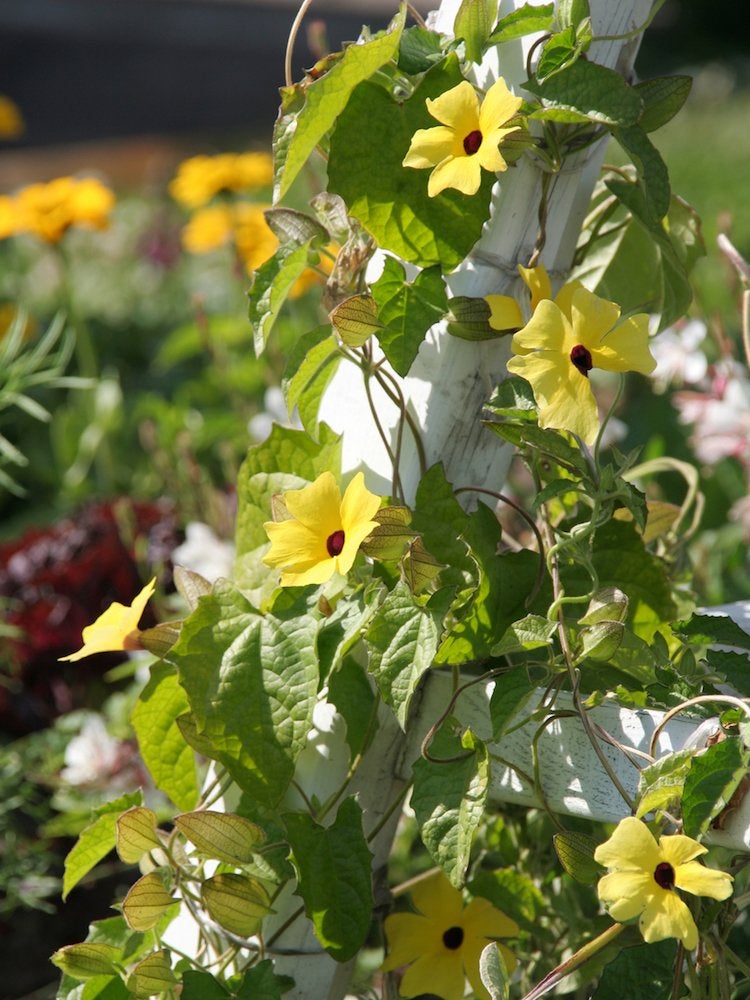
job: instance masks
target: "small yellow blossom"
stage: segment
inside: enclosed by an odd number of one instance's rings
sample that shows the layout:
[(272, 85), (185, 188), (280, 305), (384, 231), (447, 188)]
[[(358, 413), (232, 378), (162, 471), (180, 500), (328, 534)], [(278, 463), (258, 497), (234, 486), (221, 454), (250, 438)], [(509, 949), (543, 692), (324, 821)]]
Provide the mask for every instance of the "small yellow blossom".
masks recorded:
[(583, 287), (574, 289), (567, 313), (557, 301), (541, 300), (530, 321), (512, 337), (512, 348), (516, 355), (507, 363), (508, 370), (530, 382), (539, 410), (539, 426), (561, 429), (574, 433), (588, 444), (593, 444), (599, 429), (597, 405), (589, 380), (589, 371), (594, 367), (615, 372), (635, 371), (646, 374), (654, 369), (656, 362), (649, 350), (648, 315), (639, 314), (619, 323), (620, 308), (614, 303), (596, 296)]
[(240, 203), (235, 206), (234, 226), (235, 230), (234, 237), (238, 254), (245, 264), (248, 273), (252, 273), (274, 254), (278, 246), (278, 239), (269, 227), (264, 214), (265, 206), (253, 203)]
[(267, 565), (281, 569), (281, 586), (300, 586), (325, 583), (335, 573), (345, 574), (351, 569), (361, 543), (378, 526), (373, 518), (380, 505), (380, 498), (366, 490), (363, 473), (358, 472), (348, 486), (342, 499), (338, 483), (332, 473), (326, 471), (304, 489), (288, 491), (282, 495), (290, 519), (265, 523), (264, 527), (271, 541), (271, 547), (263, 560)]
[[(441, 872), (418, 883), (410, 893), (417, 913), (401, 912), (386, 917), (385, 928), (389, 949), (382, 969), (388, 971), (408, 965), (399, 985), (399, 994), (404, 997), (415, 997), (425, 993), (447, 1000), (461, 1000), (464, 996), (467, 977), (475, 994), (481, 1000), (489, 1000), (489, 993), (480, 981), (479, 962), (482, 951), (490, 942), (502, 937), (514, 937), (520, 932), (517, 924), (485, 899), (477, 897), (465, 906), (461, 895)], [(504, 944), (498, 943), (506, 966), (511, 972), (517, 963), (514, 956)]]
[(4, 95), (0, 95), (0, 138), (5, 139), (15, 139), (22, 135), (25, 129), (23, 118), (19, 109), (15, 103), (11, 99)]
[(133, 634), (138, 632), (138, 624), (148, 601), (154, 593), (156, 578), (153, 578), (140, 592), (129, 607), (115, 602), (97, 618), (95, 622), (83, 629), (82, 637), (84, 645), (79, 651), (59, 659), (63, 661), (75, 661), (96, 653), (116, 651), (141, 648)]
[(598, 882), (597, 892), (614, 920), (625, 921), (639, 917), (639, 926), (645, 941), (650, 944), (667, 938), (678, 938), (689, 951), (697, 946), (699, 938), (698, 931), (689, 909), (675, 890), (681, 889), (694, 894), (724, 900), (732, 894), (732, 877), (724, 872), (707, 868), (695, 859), (707, 849), (694, 840), (684, 835), (661, 836), (658, 842), (643, 822), (635, 817), (627, 817), (619, 823), (609, 840), (596, 848), (594, 859), (611, 871)]
[(228, 244), (234, 235), (234, 221), (231, 207), (227, 205), (214, 205), (196, 211), (182, 230), (181, 239), (183, 247), (191, 254), (203, 254), (212, 252)]
[(15, 234), (18, 228), (18, 207), (15, 199), (6, 195), (0, 195), (0, 239), (5, 239)]
[(190, 209), (201, 207), (218, 194), (245, 192), (270, 185), (273, 179), (273, 163), (269, 154), (261, 152), (225, 153), (211, 156), (203, 155), (192, 157), (180, 164), (176, 175), (169, 186), (170, 194), (181, 204)]
[(17, 215), (16, 232), (29, 232), (50, 243), (57, 243), (71, 226), (104, 229), (109, 225), (109, 215), (114, 204), (114, 196), (111, 190), (94, 178), (77, 179), (67, 176), (54, 179), (50, 182), (32, 184), (20, 190), (15, 197)]
[[(582, 285), (577, 281), (566, 283), (553, 299), (551, 283), (545, 267), (541, 264), (529, 269), (518, 264), (518, 271), (530, 294), (530, 314), (532, 314), (542, 300), (553, 300), (569, 318), (573, 292)], [(496, 330), (509, 330), (521, 328), (528, 319), (515, 297), (490, 293), (484, 298), (490, 308), (489, 325)]]
[(403, 161), (403, 166), (419, 169), (433, 168), (428, 181), (428, 195), (432, 198), (447, 188), (454, 188), (467, 195), (476, 194), (480, 187), (482, 168), (494, 173), (506, 170), (507, 164), (498, 147), (504, 137), (520, 128), (518, 124), (508, 126), (522, 104), (522, 99), (512, 95), (501, 77), (489, 89), (480, 105), (479, 98), (473, 86), (465, 80), (433, 100), (426, 99), (427, 111), (442, 124), (436, 127), (417, 130), (412, 138), (410, 147)]

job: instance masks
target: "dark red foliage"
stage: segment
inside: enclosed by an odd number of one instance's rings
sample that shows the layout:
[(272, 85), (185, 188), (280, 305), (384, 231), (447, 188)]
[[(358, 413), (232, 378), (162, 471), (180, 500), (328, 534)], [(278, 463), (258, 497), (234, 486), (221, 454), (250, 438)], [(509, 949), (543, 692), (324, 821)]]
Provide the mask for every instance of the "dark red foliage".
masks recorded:
[[(19, 540), (0, 545), (0, 598), (5, 606), (4, 622), (20, 630), (19, 638), (0, 638), (0, 663), (6, 676), (0, 678), (0, 728), (14, 737), (49, 724), (54, 716), (89, 703), (92, 686), (104, 671), (118, 661), (118, 654), (102, 655), (70, 664), (59, 663), (57, 658), (81, 648), (81, 631), (114, 601), (129, 605), (144, 583), (136, 561), (162, 571), (178, 541), (174, 506), (170, 502), (139, 503), (125, 499), (91, 505), (46, 529), (29, 531)], [(146, 627), (155, 623), (148, 606), (141, 623)]]

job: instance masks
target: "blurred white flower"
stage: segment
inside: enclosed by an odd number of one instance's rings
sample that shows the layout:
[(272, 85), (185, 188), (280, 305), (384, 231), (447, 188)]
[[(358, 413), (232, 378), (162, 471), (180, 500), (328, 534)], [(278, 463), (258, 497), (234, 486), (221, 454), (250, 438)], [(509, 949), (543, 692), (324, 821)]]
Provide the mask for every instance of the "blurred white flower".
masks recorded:
[(713, 464), (725, 457), (733, 457), (750, 466), (750, 382), (744, 369), (734, 361), (728, 360), (716, 365), (709, 392), (679, 392), (674, 394), (673, 401), (679, 412), (681, 422), (694, 425), (691, 440), (696, 456), (703, 462)]
[(701, 346), (707, 335), (707, 326), (702, 320), (692, 319), (668, 328), (650, 340), (650, 349), (658, 364), (652, 374), (656, 390), (662, 393), (670, 384), (698, 384), (704, 377), (708, 369), (708, 361)]
[(179, 565), (198, 573), (211, 583), (222, 577), (232, 578), (235, 549), (232, 543), (220, 539), (208, 525), (202, 522), (189, 522), (186, 527), (186, 540), (173, 551), (172, 560), (175, 565)]
[(270, 387), (264, 393), (264, 410), (252, 417), (249, 422), (248, 427), (249, 432), (255, 441), (259, 443), (265, 440), (270, 434), (274, 424), (301, 429), (302, 425), (295, 410), (294, 414), (289, 414), (282, 390), (277, 387)]
[(144, 783), (145, 774), (134, 745), (114, 738), (107, 730), (103, 719), (99, 714), (91, 713), (86, 718), (78, 735), (72, 738), (66, 748), (64, 758), (65, 764), (60, 774), (61, 780), (69, 785), (102, 788), (117, 790), (137, 788)]

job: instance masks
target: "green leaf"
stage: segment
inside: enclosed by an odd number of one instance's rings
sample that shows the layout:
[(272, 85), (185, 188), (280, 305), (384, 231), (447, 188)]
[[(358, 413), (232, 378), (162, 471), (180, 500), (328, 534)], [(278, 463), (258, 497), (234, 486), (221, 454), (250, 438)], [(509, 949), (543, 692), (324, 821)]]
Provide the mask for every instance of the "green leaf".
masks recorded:
[(670, 809), (682, 796), (685, 780), (690, 770), (695, 754), (694, 750), (684, 750), (667, 754), (639, 772), (636, 818), (641, 818), (648, 813), (661, 809)]
[(501, 535), (500, 527), (493, 512), (483, 504), (479, 504), (464, 535), (479, 571), (479, 584), (466, 611), (444, 639), (436, 657), (437, 663), (459, 663), (491, 656), (493, 649), (508, 627), (524, 615), (526, 601), (537, 579), (539, 567), (539, 555), (528, 551), (498, 554), (497, 549)]
[(401, 71), (410, 75), (417, 75), (427, 71), (432, 66), (443, 59), (445, 54), (442, 47), (441, 36), (435, 32), (419, 26), (413, 26), (404, 30), (401, 37), (398, 58), (398, 66)]
[(589, 121), (608, 126), (626, 126), (636, 124), (643, 110), (642, 102), (636, 91), (628, 85), (619, 73), (593, 62), (579, 59), (571, 65), (548, 77), (543, 83), (531, 79), (524, 84), (526, 89), (542, 99), (546, 112), (554, 112), (545, 116), (560, 121)]
[(443, 317), (447, 309), (447, 296), (440, 268), (436, 266), (423, 269), (410, 283), (406, 280), (404, 266), (392, 257), (386, 257), (382, 274), (372, 286), (371, 291), (378, 307), (378, 318), (384, 327), (377, 333), (380, 346), (394, 369), (400, 376), (406, 376), (428, 329)]
[(556, 11), (556, 19), (561, 29), (569, 27), (577, 28), (579, 24), (590, 16), (589, 0), (558, 0)]
[(545, 897), (530, 877), (512, 868), (496, 868), (492, 870), (480, 870), (468, 885), (470, 892), (475, 896), (480, 896), (489, 900), (495, 907), (525, 926), (531, 928), (540, 914), (545, 911), (547, 904)]
[(530, 385), (527, 380), (517, 376), (511, 376), (504, 379), (498, 386), (486, 406), (487, 410), (497, 416), (512, 420), (536, 418), (536, 402)]
[(541, 83), (571, 64), (578, 58), (580, 51), (577, 41), (575, 29), (571, 26), (567, 26), (562, 30), (550, 36), (544, 44), (535, 73), (536, 82)]
[(275, 207), (265, 211), (264, 216), (269, 227), (278, 238), (280, 243), (289, 243), (298, 245), (329, 242), (330, 237), (325, 227), (313, 217), (297, 210), (285, 207)]
[(706, 664), (712, 672), (719, 673), (732, 688), (744, 697), (750, 697), (750, 660), (746, 654), (727, 650), (711, 650), (707, 651), (705, 658)]
[(429, 609), (417, 602), (407, 584), (400, 581), (388, 595), (380, 607), (367, 632), (366, 639), (370, 655), (369, 668), (386, 703), (392, 706), (401, 727), (405, 729), (410, 702), (422, 676), (431, 667), (438, 645), (441, 628), (439, 622)]
[(413, 594), (420, 595), (432, 589), (433, 585), (439, 578), (443, 568), (426, 549), (421, 537), (417, 535), (408, 545), (400, 564), (402, 576)]
[(117, 964), (121, 959), (121, 954), (119, 949), (111, 945), (86, 942), (63, 947), (57, 950), (50, 959), (62, 972), (79, 980), (86, 980), (98, 975), (117, 975)]
[[(286, 975), (276, 975), (273, 970), (273, 962), (269, 959), (263, 959), (246, 972), (241, 985), (237, 992), (237, 1000), (281, 1000), (282, 996), (292, 989), (295, 981)], [(195, 1000), (204, 1000), (196, 996)]]
[[(511, 624), (498, 642), (492, 649), (492, 656), (497, 657), (517, 652), (539, 648), (550, 645), (553, 636), (557, 628), (557, 623), (538, 615), (528, 615), (523, 618)], [(501, 675), (501, 680), (507, 675)]]
[(430, 467), (418, 485), (411, 526), (421, 534), (425, 547), (436, 560), (447, 567), (445, 578), (448, 582), (462, 582), (465, 575), (473, 571), (473, 565), (469, 559), (467, 546), (461, 537), (469, 522), (468, 516), (457, 501), (452, 486), (446, 479), (442, 463)]
[(325, 426), (321, 426), (317, 442), (306, 432), (274, 425), (270, 436), (263, 442), (250, 450), (240, 470), (237, 486), (238, 502), (236, 541), (238, 555), (254, 550), (269, 542), (263, 526), (264, 522), (271, 520), (271, 501), (274, 494), (290, 489), (298, 489), (313, 481), (324, 471), (332, 471), (337, 477), (340, 473), (340, 439)]
[(729, 738), (711, 746), (695, 757), (685, 781), (682, 803), (684, 831), (686, 835), (695, 838), (704, 835), (712, 821), (726, 808), (740, 783), (747, 774), (750, 753), (738, 738)]
[(283, 382), (288, 408), (291, 413), (297, 407), (303, 426), (313, 436), (317, 429), (317, 417), (321, 399), (335, 372), (342, 355), (336, 340), (327, 327), (320, 327), (301, 337), (290, 353)]
[(440, 730), (430, 744), (430, 756), (441, 759), (463, 755), (461, 759), (439, 764), (421, 757), (413, 767), (414, 783), (411, 801), (420, 829), (422, 840), (436, 864), (441, 867), (455, 887), (462, 886), (469, 860), (474, 835), (482, 818), (489, 785), (489, 760), (485, 746), (477, 740), (474, 752), (466, 754), (460, 740)]
[(628, 994), (633, 997), (646, 998), (650, 1000), (669, 1000), (673, 995), (674, 967), (677, 951), (677, 943), (674, 939), (622, 949), (614, 960), (606, 966), (591, 1000), (606, 1000), (623, 995), (623, 985), (627, 984)]
[(117, 817), (123, 812), (133, 806), (142, 805), (142, 792), (128, 793), (93, 810), (94, 819), (81, 833), (76, 843), (65, 858), (62, 899), (65, 899), (74, 886), (101, 860), (114, 848), (116, 839), (115, 828)]
[(480, 956), (479, 969), (480, 980), (487, 990), (490, 996), (490, 1000), (508, 1000), (510, 987), (510, 976), (501, 952), (495, 942), (491, 942), (483, 948)]
[(679, 635), (694, 642), (709, 645), (717, 644), (750, 651), (750, 634), (737, 625), (729, 616), (722, 614), (713, 615), (697, 613), (692, 615), (688, 621), (675, 624), (674, 629)]
[(371, 684), (364, 669), (353, 656), (347, 656), (339, 668), (330, 674), (328, 683), (330, 699), (346, 723), (346, 739), (349, 746), (352, 758), (364, 750), (374, 712), (376, 708), (376, 697)]
[(210, 973), (187, 968), (182, 974), (181, 981), (182, 985), (181, 1000), (229, 1000), (226, 988)]
[(633, 125), (626, 128), (614, 129), (613, 135), (634, 164), (642, 183), (647, 204), (656, 218), (661, 219), (668, 213), (671, 197), (668, 170), (661, 156), (640, 125)]
[(249, 318), (253, 329), (255, 353), (259, 357), (263, 352), (270, 333), (291, 290), (297, 280), (308, 265), (308, 252), (312, 241), (299, 245), (282, 245), (277, 249), (276, 253), (255, 270), (249, 296)]
[(498, 21), (489, 38), (489, 44), (496, 44), (504, 42), (536, 32), (547, 32), (551, 29), (554, 19), (555, 4), (551, 3), (537, 5), (526, 3)]
[(689, 96), (692, 85), (692, 77), (683, 75), (660, 77), (642, 81), (634, 86), (643, 103), (644, 110), (637, 124), (646, 132), (651, 132), (663, 126), (677, 114)]
[(342, 341), (349, 347), (360, 347), (382, 330), (383, 324), (378, 317), (378, 307), (374, 298), (368, 294), (358, 294), (345, 299), (334, 308), (330, 315), (331, 322)]
[(454, 21), (453, 32), (455, 38), (464, 40), (467, 59), (476, 63), (481, 62), (488, 40), (493, 23), (497, 15), (497, 0), (462, 0)]
[(492, 738), (494, 742), (500, 741), (510, 723), (523, 709), (526, 704), (537, 690), (538, 685), (530, 679), (524, 666), (499, 675), (495, 680), (495, 684), (490, 700), (490, 714), (492, 722)]
[(313, 922), (318, 939), (329, 954), (337, 961), (343, 962), (353, 957), (364, 943), (369, 930), (373, 904), (371, 865), (373, 859), (362, 829), (362, 811), (354, 799), (348, 797), (340, 805), (334, 823), (328, 827), (319, 826), (307, 813), (288, 813), (283, 817), (292, 851), (294, 865), (298, 874), (298, 894), (302, 897), (307, 915)]
[(272, 912), (268, 893), (261, 883), (256, 879), (244, 874), (228, 873), (220, 873), (202, 882), (201, 889), (201, 900), (210, 916), (229, 932), (246, 938), (251, 936), (257, 932), (265, 916)]
[(448, 299), (447, 330), (451, 335), (463, 340), (476, 341), (494, 340), (506, 335), (508, 331), (501, 331), (495, 330), (489, 325), (490, 309), (486, 299), (466, 296), (459, 296)]
[(177, 816), (174, 821), (176, 827), (194, 846), (203, 857), (219, 860), (231, 865), (239, 866), (252, 862), (255, 852), (265, 840), (264, 831), (256, 824), (241, 816), (230, 813), (202, 809)]
[(594, 838), (582, 833), (574, 831), (565, 831), (553, 835), (554, 847), (559, 860), (566, 872), (577, 881), (586, 884), (592, 884), (602, 875), (602, 868), (594, 859), (594, 852), (599, 842)]
[(387, 31), (374, 39), (359, 45), (350, 45), (339, 60), (321, 78), (305, 87), (304, 105), (297, 116), (296, 124), (286, 148), (283, 165), (275, 180), (274, 202), (283, 197), (317, 145), (331, 128), (345, 107), (353, 90), (388, 62), (396, 58), (407, 9), (403, 6), (391, 23)]
[(151, 667), (149, 680), (141, 692), (131, 714), (131, 719), (138, 741), (140, 752), (156, 786), (172, 800), (178, 808), (184, 810), (192, 808), (198, 800), (199, 790), (194, 753), (182, 734), (177, 719), (189, 709), (188, 700), (174, 669), (163, 661)]
[(119, 857), (126, 863), (137, 864), (143, 856), (156, 848), (161, 848), (162, 844), (157, 832), (157, 818), (153, 810), (139, 806), (135, 806), (121, 814), (116, 821), (116, 847)]
[(179, 672), (199, 731), (211, 740), (216, 756), (227, 768), (241, 788), (257, 798), (262, 805), (273, 806), (281, 799), (294, 771), (294, 760), (304, 747), (311, 726), (318, 681), (318, 666), (315, 644), (318, 623), (308, 614), (291, 614), (288, 619), (258, 615), (241, 594), (229, 585), (217, 585), (214, 591), (184, 623), (181, 638), (169, 655)]
[(553, 461), (569, 471), (582, 477), (586, 477), (588, 473), (587, 461), (580, 450), (569, 443), (563, 435), (552, 429), (541, 429), (535, 423), (487, 422), (486, 426), (501, 437), (520, 447), (525, 446)]
[(427, 171), (403, 167), (402, 162), (416, 130), (435, 126), (436, 122), (427, 111), (424, 100), (437, 97), (463, 80), (456, 55), (452, 56), (428, 71), (410, 99), (399, 104), (382, 88), (371, 82), (362, 83), (353, 93), (332, 134), (328, 169), (329, 189), (341, 195), (349, 207), (350, 215), (357, 219), (383, 250), (389, 250), (402, 259), (426, 267), (438, 263), (447, 271), (462, 261), (480, 235), (482, 227), (489, 215), (490, 194), (496, 177), (485, 172), (479, 192), (472, 197), (450, 189), (431, 199), (427, 194)]
[(411, 528), (411, 511), (405, 506), (391, 505), (379, 509), (374, 516), (377, 526), (362, 545), (362, 549), (370, 558), (388, 561), (398, 560), (403, 554), (405, 548), (409, 541), (414, 538), (414, 532)]

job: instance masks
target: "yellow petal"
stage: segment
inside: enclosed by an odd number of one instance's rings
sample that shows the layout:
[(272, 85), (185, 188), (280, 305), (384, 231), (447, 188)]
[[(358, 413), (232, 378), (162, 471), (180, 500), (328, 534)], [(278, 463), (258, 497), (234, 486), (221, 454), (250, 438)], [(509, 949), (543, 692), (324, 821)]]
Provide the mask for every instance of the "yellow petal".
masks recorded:
[(526, 268), (518, 264), (518, 270), (523, 280), (529, 289), (531, 294), (531, 305), (532, 311), (535, 310), (541, 301), (552, 298), (552, 293), (551, 284), (545, 266), (540, 264), (532, 268)]
[(385, 971), (390, 971), (415, 960), (422, 954), (434, 950), (436, 946), (436, 937), (428, 921), (421, 915), (407, 912), (388, 915), (384, 923), (384, 928), (388, 943), (388, 953), (381, 967)]
[(516, 937), (519, 933), (519, 928), (516, 922), (494, 906), (490, 901), (481, 897), (476, 897), (469, 902), (465, 909), (462, 922), (467, 938), (483, 939), (486, 945), (487, 939), (505, 937)]
[(408, 998), (419, 996), (426, 993), (435, 994), (445, 1000), (462, 1000), (465, 992), (465, 977), (460, 948), (454, 951), (443, 950), (442, 954), (431, 953), (420, 956), (406, 971), (399, 986), (399, 995)]
[(467, 81), (462, 81), (458, 85), (434, 99), (426, 99), (426, 106), (431, 116), (458, 133), (461, 141), (471, 132), (480, 128), (479, 115), (479, 100), (473, 86)]
[(124, 650), (127, 636), (136, 631), (147, 602), (154, 593), (156, 578), (154, 577), (139, 593), (130, 606), (125, 606), (118, 602), (114, 602), (90, 625), (84, 628), (82, 633), (83, 647), (74, 653), (59, 659), (63, 661), (75, 661), (98, 652), (107, 652)]
[(517, 329), (523, 325), (523, 318), (519, 305), (513, 297), (504, 295), (492, 294), (484, 297), (490, 309), (489, 325), (496, 330), (504, 330)]
[(578, 281), (565, 283), (554, 298), (554, 301), (569, 320), (572, 315), (572, 306), (573, 298), (577, 290), (585, 287)]
[(325, 471), (313, 483), (301, 490), (288, 491), (284, 495), (285, 504), (290, 515), (325, 539), (333, 532), (342, 528), (340, 516), (341, 496), (337, 480), (330, 471)]
[(595, 440), (599, 425), (596, 402), (588, 378), (577, 371), (564, 355), (547, 351), (540, 351), (514, 357), (507, 364), (508, 370), (525, 378), (530, 382), (539, 410), (539, 427), (565, 430), (576, 434), (589, 445)]
[(675, 869), (680, 865), (686, 864), (707, 852), (707, 848), (695, 840), (684, 835), (668, 835), (660, 837), (659, 844), (663, 860), (672, 865)]
[(513, 336), (512, 347), (514, 353), (523, 354), (531, 351), (544, 349), (561, 353), (565, 342), (572, 332), (570, 323), (556, 304), (548, 300), (540, 301), (531, 319), (524, 328)]
[(727, 899), (733, 893), (732, 876), (724, 872), (709, 868), (696, 861), (691, 861), (687, 863), (675, 866), (675, 883), (677, 887), (699, 896), (707, 896), (717, 900)]
[(497, 173), (507, 170), (507, 163), (499, 147), (503, 139), (509, 134), (517, 130), (515, 127), (510, 129), (502, 128), (495, 129), (483, 136), (483, 141), (476, 155), (482, 167), (491, 172)]
[(597, 892), (601, 901), (606, 905), (611, 916), (618, 921), (627, 921), (640, 914), (646, 906), (653, 890), (656, 886), (651, 874), (643, 871), (616, 871), (602, 877), (597, 886)]
[(479, 114), (479, 128), (483, 135), (487, 135), (504, 124), (517, 113), (522, 103), (522, 99), (513, 95), (507, 87), (503, 78), (499, 77), (488, 90), (482, 102)]
[(604, 335), (613, 329), (619, 318), (621, 312), (620, 307), (613, 302), (599, 297), (582, 287), (573, 294), (572, 301), (571, 320), (573, 328), (574, 343), (583, 345), (591, 351), (599, 346), (599, 342)]
[(474, 195), (479, 189), (481, 182), (481, 166), (476, 156), (448, 156), (434, 168), (428, 180), (428, 197), (434, 197), (447, 188), (453, 188), (467, 195)]
[(625, 817), (618, 825), (608, 840), (597, 847), (594, 853), (594, 859), (606, 867), (621, 870), (642, 870), (652, 876), (657, 866), (664, 859), (654, 838), (645, 823), (633, 817)]
[(444, 925), (446, 929), (461, 923), (463, 910), (463, 899), (461, 893), (453, 886), (441, 871), (417, 883), (410, 893), (415, 907), (423, 914), (428, 915), (433, 919)]
[(445, 126), (437, 126), (433, 128), (417, 130), (412, 138), (410, 147), (402, 162), (402, 166), (420, 169), (435, 166), (448, 156), (464, 154), (462, 142), (452, 130)]
[(650, 900), (639, 921), (639, 925), (645, 941), (651, 943), (670, 938), (676, 938), (682, 942), (686, 949), (692, 950), (697, 946), (699, 937), (697, 928), (688, 908), (674, 890), (659, 890)]
[(648, 315), (640, 314), (626, 320), (607, 333), (600, 343), (591, 350), (594, 366), (611, 371), (634, 371), (647, 374), (654, 370), (656, 362), (649, 349)]
[(264, 527), (271, 541), (271, 548), (262, 559), (265, 564), (277, 568), (293, 568), (304, 569), (317, 562), (330, 558), (326, 546), (326, 536), (293, 519), (279, 522), (265, 522)]
[(282, 570), (280, 582), (283, 587), (298, 587), (310, 585), (317, 585), (327, 582), (337, 570), (336, 559), (328, 557), (306, 568), (300, 565), (287, 570)]

